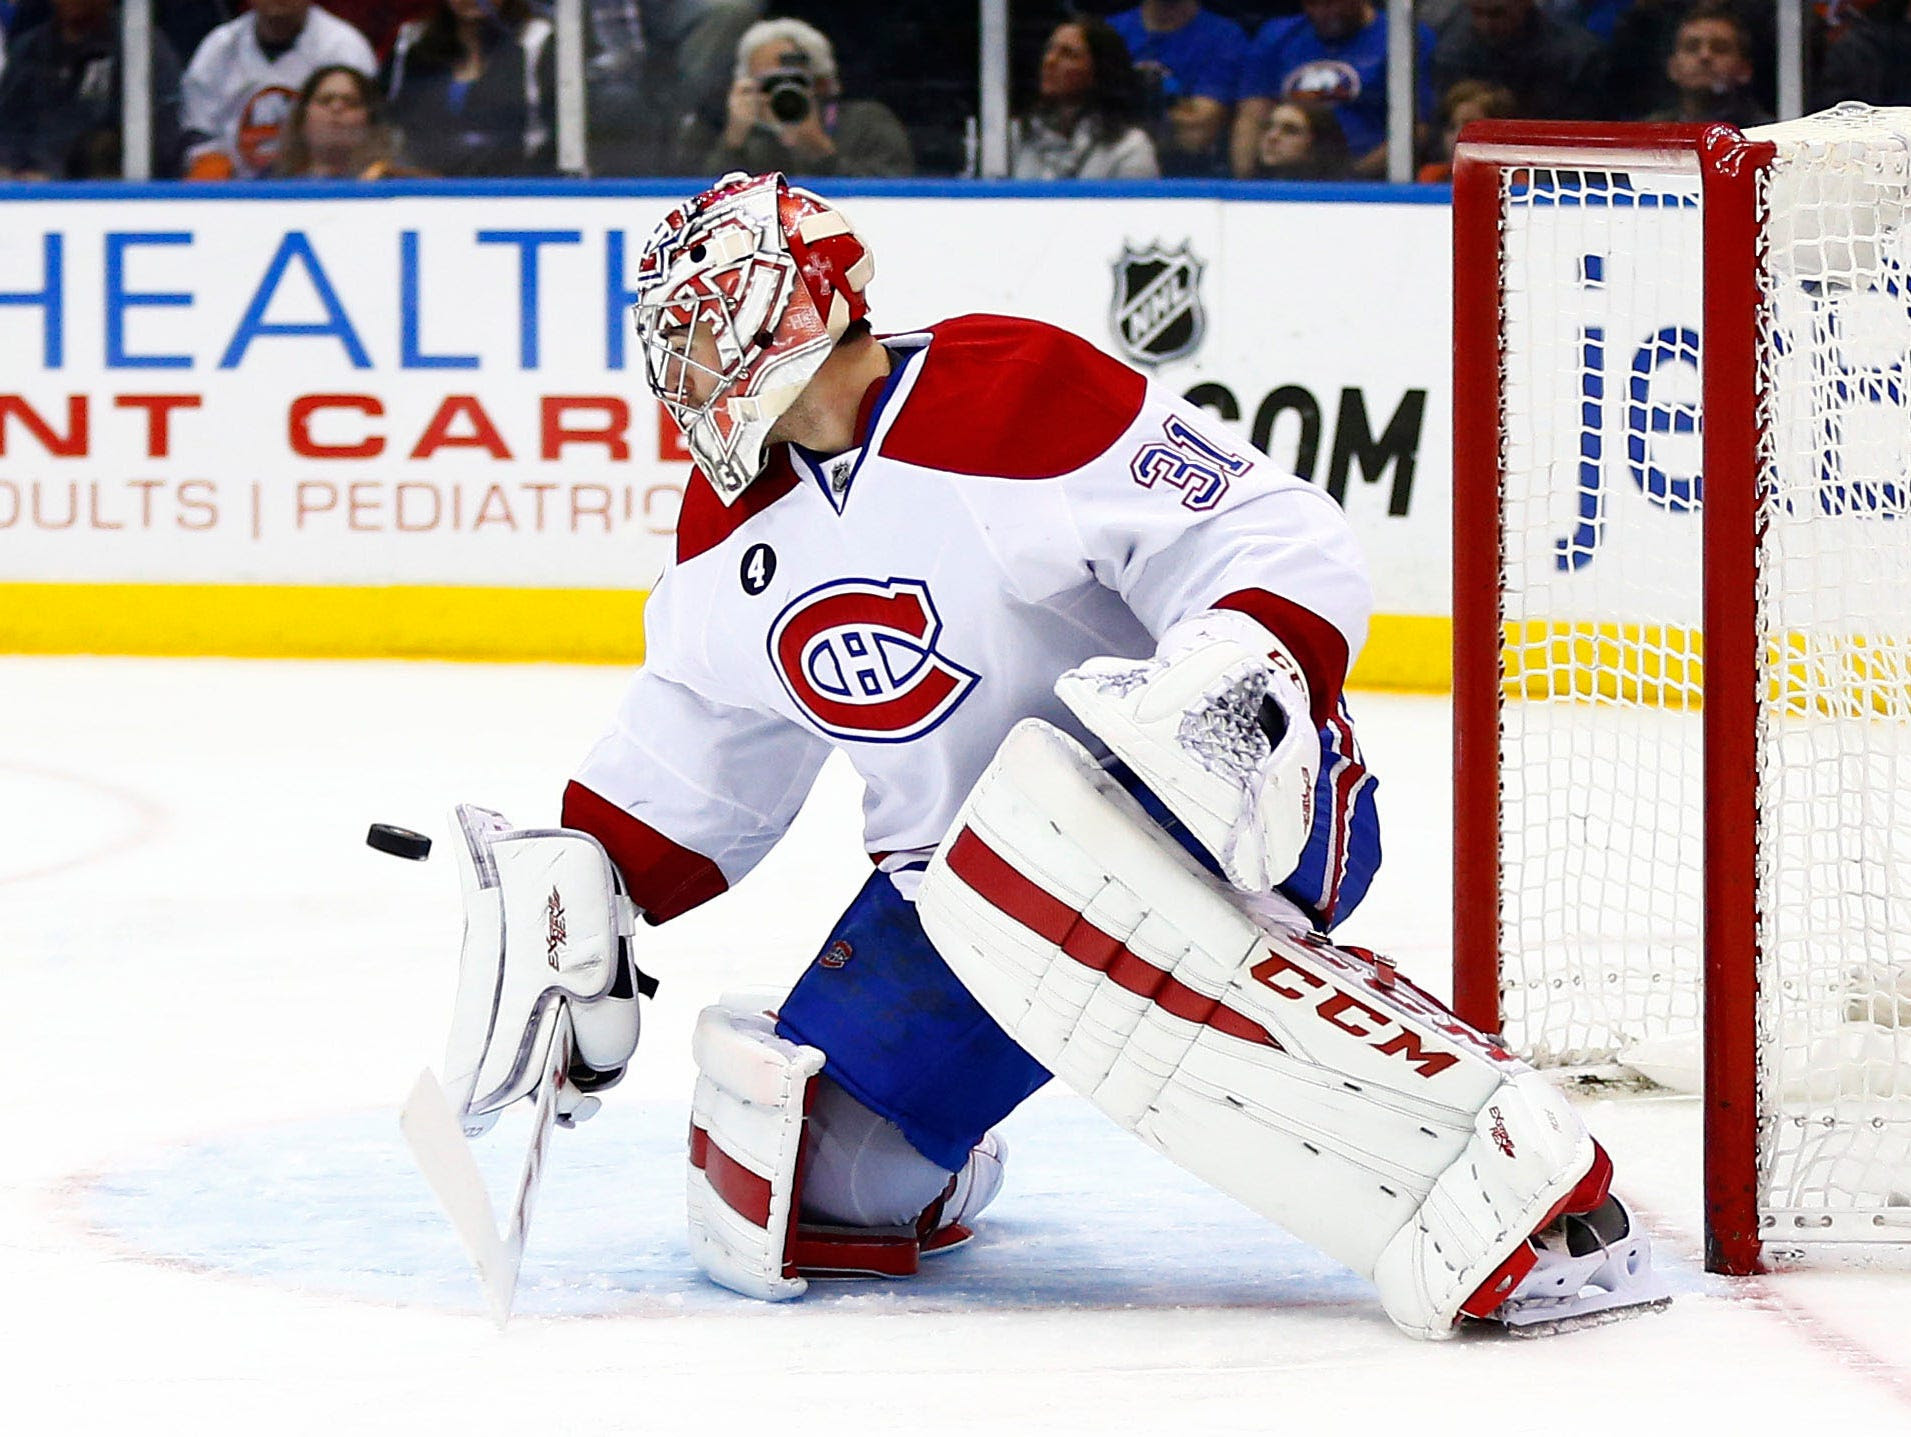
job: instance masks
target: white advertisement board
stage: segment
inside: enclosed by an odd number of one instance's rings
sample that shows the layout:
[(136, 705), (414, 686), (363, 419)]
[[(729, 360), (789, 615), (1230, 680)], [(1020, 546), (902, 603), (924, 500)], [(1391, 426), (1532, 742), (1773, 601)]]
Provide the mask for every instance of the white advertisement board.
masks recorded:
[[(666, 557), (687, 460), (640, 382), (626, 312), (636, 255), (668, 199), (573, 186), (480, 195), (410, 186), (302, 196), (170, 189), (9, 202), (0, 249), (0, 580), (72, 583), (224, 583), (649, 588)], [(975, 309), (1032, 315), (1075, 329), (1201, 403), (1344, 501), (1368, 544), (1385, 613), (1444, 614), (1447, 552), (1447, 212), (1443, 204), (1238, 202), (1210, 199), (845, 194), (841, 200), (875, 245), (878, 329), (904, 330)]]
[(1508, 421), (1505, 565), (1508, 610), (1553, 623), (1697, 626), (1700, 616), (1700, 346), (1702, 251), (1697, 175), (1661, 177), (1615, 192), (1536, 183), (1521, 191), (1507, 216), (1503, 370)]

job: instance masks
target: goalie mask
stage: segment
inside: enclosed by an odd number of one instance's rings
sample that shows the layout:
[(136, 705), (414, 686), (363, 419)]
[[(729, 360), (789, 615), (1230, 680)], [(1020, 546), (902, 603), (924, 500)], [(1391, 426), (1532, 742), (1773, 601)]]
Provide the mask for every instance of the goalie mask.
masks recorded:
[(738, 172), (668, 215), (647, 243), (638, 268), (635, 317), (649, 385), (677, 422), (698, 465), (725, 505), (731, 503), (763, 469), (770, 430), (812, 379), (839, 337), (868, 310), (864, 290), (874, 271), (873, 257), (842, 214), (807, 191), (791, 187), (779, 172), (752, 177)]

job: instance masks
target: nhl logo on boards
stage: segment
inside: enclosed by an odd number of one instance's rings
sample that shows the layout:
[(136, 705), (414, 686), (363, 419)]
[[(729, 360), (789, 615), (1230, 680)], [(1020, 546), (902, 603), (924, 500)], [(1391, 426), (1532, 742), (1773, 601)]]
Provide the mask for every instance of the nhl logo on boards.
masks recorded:
[(1128, 243), (1113, 266), (1114, 287), (1110, 324), (1121, 352), (1139, 364), (1154, 366), (1185, 356), (1198, 347), (1205, 333), (1205, 316), (1198, 287), (1204, 267), (1185, 242), (1176, 250), (1166, 250), (1157, 242), (1141, 250)]
[(768, 658), (783, 686), (803, 716), (829, 736), (871, 742), (905, 742), (936, 728), (972, 691), (980, 677), (937, 651), (943, 627), (926, 584), (916, 579), (845, 579), (819, 586), (796, 598), (779, 614), (767, 637)]

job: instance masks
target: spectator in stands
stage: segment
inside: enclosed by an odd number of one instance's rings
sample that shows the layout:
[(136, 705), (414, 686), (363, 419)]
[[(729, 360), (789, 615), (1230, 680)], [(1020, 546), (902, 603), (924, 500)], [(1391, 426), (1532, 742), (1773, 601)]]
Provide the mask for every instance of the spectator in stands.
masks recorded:
[[(1386, 69), (1387, 42), (1385, 14), (1372, 0), (1303, 0), (1303, 13), (1270, 19), (1255, 35), (1244, 66), (1231, 146), (1232, 171), (1239, 177), (1253, 173), (1257, 146), (1271, 108), (1280, 99), (1332, 105), (1354, 156), (1354, 174), (1368, 178), (1386, 174), (1387, 98)], [(1432, 92), (1428, 80), (1433, 33), (1422, 25), (1416, 38), (1419, 46), (1417, 120), (1431, 116)]]
[(1204, 9), (1199, 0), (1143, 0), (1138, 7), (1112, 16), (1109, 23), (1124, 40), (1141, 82), (1143, 102), (1163, 172), (1172, 175), (1209, 175), (1226, 173), (1222, 143), (1235, 101), (1248, 39), (1237, 23)]
[(1299, 101), (1280, 101), (1270, 109), (1255, 155), (1253, 178), (1301, 181), (1342, 180), (1351, 176), (1352, 156), (1344, 131), (1332, 105)]
[[(1538, 8), (1544, 13), (1565, 23), (1585, 29), (1602, 40), (1610, 40), (1617, 20), (1642, 0), (1537, 0)], [(1439, 32), (1464, 5), (1465, 0), (1415, 0), (1414, 9), (1417, 18)]]
[(1450, 87), (1442, 97), (1440, 105), (1442, 132), (1438, 159), (1423, 165), (1416, 178), (1422, 183), (1449, 182), (1452, 177), (1452, 157), (1460, 132), (1474, 120), (1514, 118), (1518, 115), (1516, 97), (1507, 89), (1478, 80), (1462, 80)]
[(1867, 12), (1847, 12), (1841, 31), (1828, 44), (1818, 82), (1814, 89), (1813, 108), (1826, 108), (1846, 99), (1884, 106), (1911, 106), (1911, 15), (1906, 0), (1882, 0)]
[[(1614, 25), (1607, 60), (1603, 116), (1634, 119), (1677, 106), (1680, 97), (1668, 76), (1668, 64), (1680, 25), (1697, 4), (1710, 3), (1714, 0), (1633, 0)], [(1775, 100), (1775, 17), (1769, 0), (1728, 0), (1750, 39), (1753, 66), (1752, 95), (1761, 107), (1769, 111)]]
[(233, 0), (154, 0), (153, 15), (155, 27), (164, 34), (178, 56), (184, 61), (197, 53), (198, 47), (213, 30), (230, 20), (241, 6)]
[[(894, 0), (776, 0), (774, 12), (810, 21), (838, 41), (839, 84), (844, 93), (882, 101), (901, 122), (909, 137), (916, 174), (972, 174), (977, 160), (975, 120), (980, 80), (979, 6), (972, 0), (901, 4)], [(1010, 75), (1034, 74), (1034, 59), (1066, 0), (1015, 0), (1008, 8)], [(1033, 42), (1017, 50), (1016, 40), (1025, 27), (1032, 27)], [(1136, 0), (1104, 0), (1105, 8), (1124, 8)]]
[(1751, 35), (1735, 9), (1723, 0), (1701, 0), (1679, 24), (1665, 71), (1678, 97), (1674, 105), (1647, 117), (1659, 121), (1704, 122), (1718, 121), (1744, 127), (1770, 123), (1774, 117), (1757, 103), (1750, 88), (1754, 73)]
[(529, 0), (440, 0), (429, 19), (401, 26), (384, 74), (390, 120), (400, 129), (407, 158), (425, 171), (446, 176), (499, 176), (550, 173), (554, 158), (554, 50), (552, 21), (531, 11)]
[[(153, 0), (153, 27), (167, 39), (176, 58), (183, 61), (195, 54), (198, 46), (210, 31), (231, 18), (234, 7), (225, 0)], [(47, 22), (52, 16), (52, 0), (18, 0), (11, 5), (12, 15), (7, 19), (8, 0), (0, 0), (0, 23), (4, 23), (6, 37), (14, 39), (21, 37), (30, 29)]]
[[(1807, 44), (1817, 41), (1827, 45), (1834, 43), (1841, 36), (1852, 19), (1877, 11), (1883, 0), (1810, 0), (1807, 12)], [(1888, 14), (1895, 7), (1885, 3), (1884, 8)]]
[(183, 87), (183, 111), (188, 143), (188, 177), (197, 179), (256, 178), (269, 174), (276, 158), (281, 127), (296, 95), (313, 71), (326, 64), (345, 64), (369, 74), (377, 65), (370, 46), (355, 28), (306, 0), (252, 0), (252, 10), (208, 33), (186, 70)]
[(1558, 17), (1570, 23), (1576, 23), (1603, 42), (1610, 42), (1619, 19), (1632, 8), (1635, 0), (1564, 0), (1563, 4), (1556, 0), (1549, 7)]
[(319, 0), (327, 10), (351, 24), (365, 37), (382, 63), (389, 55), (399, 31), (407, 22), (427, 20), (435, 7), (435, 0)]
[(1160, 172), (1153, 143), (1138, 123), (1138, 81), (1122, 37), (1104, 20), (1080, 16), (1054, 27), (1041, 58), (1036, 105), (1014, 128), (1011, 173), (1017, 179), (1156, 178)]
[[(598, 175), (632, 175), (665, 172), (675, 163), (685, 117), (695, 114), (706, 117), (705, 145), (721, 130), (733, 74), (736, 45), (742, 33), (762, 16), (765, 0), (587, 0), (587, 116), (591, 170)], [(701, 165), (701, 153), (688, 162)]]
[(646, 94), (645, 72), (650, 48), (646, 20), (640, 0), (584, 0), (587, 43), (586, 88), (589, 157), (593, 171), (600, 174), (632, 174), (650, 168), (657, 128)]
[(307, 80), (289, 114), (274, 171), (286, 178), (375, 180), (408, 174), (395, 163), (395, 138), (383, 117), (380, 93), (372, 77), (345, 65), (321, 67)]
[(1462, 79), (1480, 79), (1513, 91), (1522, 118), (1563, 119), (1595, 118), (1604, 112), (1605, 49), (1589, 32), (1541, 13), (1533, 0), (1467, 0), (1439, 32), (1431, 62), (1433, 84), (1441, 94)]
[[(121, 103), (120, 27), (112, 0), (54, 0), (50, 20), (24, 33), (14, 44), (0, 73), (0, 174), (17, 179), (80, 179), (118, 176), (121, 172)], [(153, 174), (176, 175), (181, 153), (179, 63), (163, 36), (155, 34), (152, 45), (152, 106)]]
[(774, 170), (800, 175), (898, 177), (913, 174), (913, 154), (908, 134), (893, 112), (876, 100), (842, 100), (836, 58), (829, 39), (803, 20), (783, 18), (757, 22), (739, 37), (724, 124), (719, 132), (695, 114), (688, 117), (678, 148), (679, 168), (685, 172), (717, 175), (737, 169), (757, 173)]

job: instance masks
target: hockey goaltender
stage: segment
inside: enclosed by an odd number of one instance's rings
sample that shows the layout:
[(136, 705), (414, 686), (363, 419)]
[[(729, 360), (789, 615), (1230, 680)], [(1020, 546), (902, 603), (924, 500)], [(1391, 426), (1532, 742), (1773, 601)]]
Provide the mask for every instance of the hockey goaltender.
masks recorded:
[[(1327, 936), (1359, 904), (1381, 860), (1374, 792), (1342, 688), (1372, 608), (1366, 567), (1337, 504), (1076, 335), (1029, 320), (976, 314), (881, 338), (867, 321), (874, 257), (843, 211), (776, 175), (732, 175), (668, 214), (641, 255), (635, 312), (649, 382), (695, 455), (674, 560), (646, 609), (647, 662), (563, 797), (563, 829), (519, 830), (488, 810), (461, 807), (467, 931), (444, 1096), (467, 1135), (522, 1098), (548, 1123), (586, 1117), (635, 1052), (642, 992), (636, 934), (726, 892), (783, 836), (832, 748), (863, 777), (870, 878), (776, 1010), (719, 1003), (697, 1020), (688, 1222), (694, 1259), (715, 1282), (765, 1301), (798, 1297), (816, 1274), (898, 1274), (970, 1237), (1001, 1184), (1006, 1152), (991, 1128), (1054, 1074), (1154, 1148), (1371, 1280), (1388, 1315), (1407, 1334), (1441, 1339), (1465, 1319), (1556, 1329), (1664, 1303), (1646, 1238), (1610, 1191), (1611, 1163), (1558, 1090), (1377, 957)], [(508, 1243), (478, 1254), (508, 1304), (536, 1161)], [(429, 1173), (468, 1157), (447, 1112), (435, 1147), (407, 1122)]]

